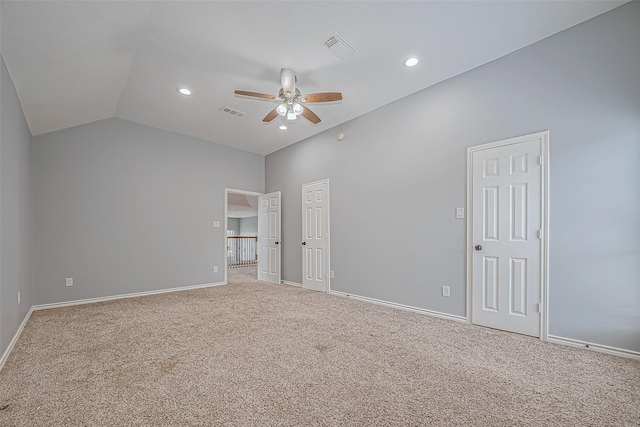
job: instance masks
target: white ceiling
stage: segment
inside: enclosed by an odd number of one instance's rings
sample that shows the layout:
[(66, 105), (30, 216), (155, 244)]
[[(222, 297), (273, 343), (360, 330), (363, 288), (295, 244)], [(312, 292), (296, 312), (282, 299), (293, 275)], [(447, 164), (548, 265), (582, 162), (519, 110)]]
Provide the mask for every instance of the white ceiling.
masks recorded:
[[(115, 117), (261, 154), (272, 152), (347, 121), (424, 88), (481, 65), (626, 3), (626, 1), (526, 1), (415, 2), (391, 1), (317, 2), (127, 1), (1, 1), (1, 51), (16, 86), (31, 132), (36, 135), (111, 117)], [(341, 90), (345, 100), (329, 105), (309, 104), (323, 121), (315, 126), (300, 117), (283, 132), (277, 127), (287, 121), (280, 117), (265, 125), (261, 119), (276, 105), (268, 101), (235, 97), (234, 88), (276, 94), (280, 87), (279, 70), (283, 67), (293, 69), (298, 77), (298, 88), (304, 93)], [(358, 52), (345, 61), (337, 58), (323, 44), (338, 31)], [(401, 63), (409, 55), (419, 55), (420, 65), (410, 70)], [(219, 112), (224, 105), (248, 113), (239, 118)], [(190, 87), (194, 94), (188, 98), (176, 92), (178, 86)]]

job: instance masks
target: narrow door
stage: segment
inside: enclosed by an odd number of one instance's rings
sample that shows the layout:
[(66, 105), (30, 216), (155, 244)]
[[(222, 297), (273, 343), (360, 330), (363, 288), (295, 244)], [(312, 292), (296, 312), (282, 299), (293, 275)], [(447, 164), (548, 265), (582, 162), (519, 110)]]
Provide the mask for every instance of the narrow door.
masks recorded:
[(303, 185), (302, 190), (302, 229), (303, 279), (303, 288), (325, 292), (328, 291), (328, 280), (327, 276), (329, 263), (329, 184), (327, 180)]
[(281, 210), (280, 206), (281, 198), (280, 191), (258, 196), (259, 211), (258, 230), (258, 246), (259, 250), (258, 261), (258, 280), (281, 284)]
[(541, 198), (542, 190), (541, 157), (542, 137), (538, 134), (531, 139), (512, 144), (473, 151), (472, 156), (472, 280), (472, 323), (538, 337), (540, 333), (541, 274), (542, 202)]

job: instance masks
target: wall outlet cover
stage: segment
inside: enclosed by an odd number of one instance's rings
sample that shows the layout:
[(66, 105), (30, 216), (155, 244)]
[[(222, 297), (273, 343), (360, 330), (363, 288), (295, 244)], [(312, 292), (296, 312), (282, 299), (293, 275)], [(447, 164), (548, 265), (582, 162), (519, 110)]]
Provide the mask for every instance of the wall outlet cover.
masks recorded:
[(216, 273), (218, 273), (218, 266), (214, 266), (213, 268), (213, 272)]
[(73, 278), (66, 278), (66, 282), (65, 286), (68, 287), (74, 286), (73, 285)]
[(445, 297), (449, 297), (450, 295), (450, 287), (448, 286), (443, 286), (442, 289), (442, 295)]

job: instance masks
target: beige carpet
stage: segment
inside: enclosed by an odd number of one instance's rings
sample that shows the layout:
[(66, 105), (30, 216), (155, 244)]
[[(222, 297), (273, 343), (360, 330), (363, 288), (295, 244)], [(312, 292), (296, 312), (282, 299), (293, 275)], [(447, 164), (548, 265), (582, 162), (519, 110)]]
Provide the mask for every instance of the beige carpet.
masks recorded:
[(257, 265), (252, 267), (230, 268), (229, 267), (228, 272), (227, 283), (232, 284), (244, 283), (257, 282)]
[(0, 375), (0, 426), (311, 426), (318, 425), (375, 426), (396, 425), (477, 426), (640, 426), (640, 362), (543, 342), (536, 339), (448, 321), (287, 286), (256, 283), (247, 272), (245, 278), (230, 274), (230, 281), (245, 281), (227, 286), (35, 312)]

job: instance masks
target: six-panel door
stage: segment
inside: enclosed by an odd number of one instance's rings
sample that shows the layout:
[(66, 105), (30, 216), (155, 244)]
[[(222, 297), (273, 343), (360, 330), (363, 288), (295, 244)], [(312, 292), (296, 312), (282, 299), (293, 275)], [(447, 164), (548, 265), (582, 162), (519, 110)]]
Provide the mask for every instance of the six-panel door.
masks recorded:
[(303, 288), (326, 292), (327, 288), (328, 232), (328, 181), (321, 181), (316, 183), (304, 184), (302, 191), (302, 221), (303, 253)]
[(279, 191), (267, 194), (260, 195), (258, 199), (259, 208), (258, 231), (258, 280), (279, 284), (281, 283), (281, 208), (281, 194)]
[(541, 151), (540, 137), (529, 141), (473, 152), (472, 158), (473, 224), (472, 323), (539, 337), (540, 333), (541, 263), (541, 168), (539, 162)]

